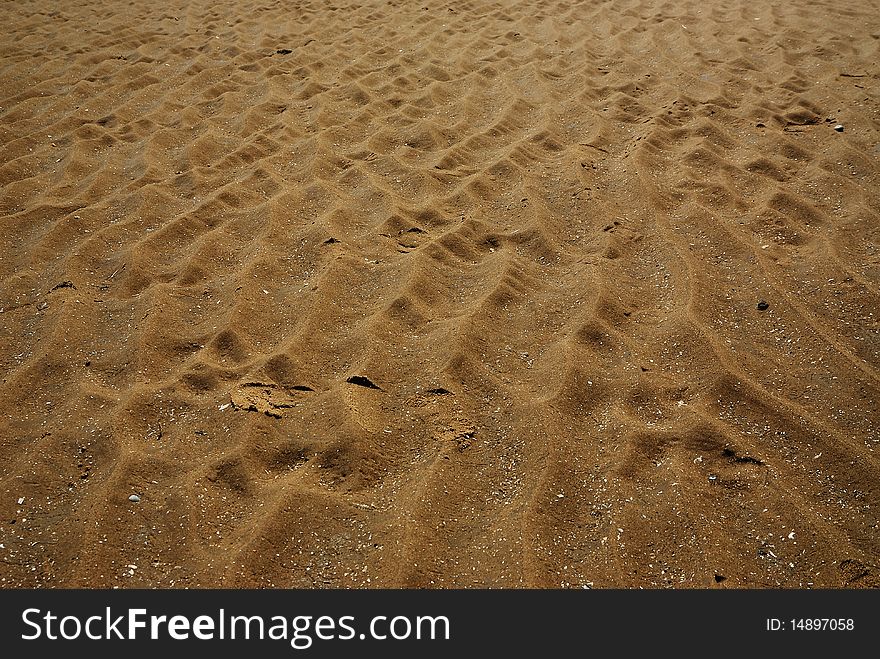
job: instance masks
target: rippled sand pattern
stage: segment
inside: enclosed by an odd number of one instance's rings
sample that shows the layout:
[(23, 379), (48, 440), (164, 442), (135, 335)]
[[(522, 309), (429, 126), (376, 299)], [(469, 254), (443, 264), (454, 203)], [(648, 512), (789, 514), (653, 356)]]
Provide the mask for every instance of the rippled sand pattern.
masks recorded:
[(875, 587), (880, 585), (880, 430), (880, 191), (878, 186), (880, 6), (875, 0), (779, 3), (726, 0), (287, 2), (178, 0), (57, 2), (4, 3), (0, 76), (0, 585), (38, 587)]

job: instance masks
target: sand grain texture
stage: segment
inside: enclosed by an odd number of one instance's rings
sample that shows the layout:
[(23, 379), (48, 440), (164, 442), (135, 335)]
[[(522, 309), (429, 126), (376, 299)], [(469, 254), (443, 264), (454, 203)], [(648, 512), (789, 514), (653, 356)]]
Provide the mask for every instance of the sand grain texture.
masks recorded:
[(874, 0), (776, 3), (721, 0), (322, 2), (51, 2), (3, 3), (0, 72), (0, 586), (11, 587), (876, 587), (879, 583), (880, 318), (878, 58), (880, 5)]

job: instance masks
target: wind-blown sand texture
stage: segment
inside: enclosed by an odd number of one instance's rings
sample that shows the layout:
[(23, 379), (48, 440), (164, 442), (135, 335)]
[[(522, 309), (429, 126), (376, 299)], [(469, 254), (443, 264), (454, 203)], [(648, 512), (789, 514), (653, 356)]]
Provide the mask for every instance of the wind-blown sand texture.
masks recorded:
[(880, 335), (878, 1), (619, 0), (277, 2), (197, 0), (37, 2), (3, 3), (0, 74), (0, 214), (0, 585), (47, 587), (876, 587), (878, 583)]

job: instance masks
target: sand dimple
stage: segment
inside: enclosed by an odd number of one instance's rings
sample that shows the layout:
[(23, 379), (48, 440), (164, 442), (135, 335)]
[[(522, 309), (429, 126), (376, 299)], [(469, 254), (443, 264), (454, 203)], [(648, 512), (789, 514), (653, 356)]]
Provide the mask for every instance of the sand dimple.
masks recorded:
[(541, 1), (264, 3), (247, 0), (177, 4), (163, 0), (119, 11), (118, 1), (57, 8), (42, 1), (7, 9), (0, 70), (0, 410), (0, 586), (258, 587), (876, 587), (880, 370), (878, 219), (876, 9), (857, 2), (818, 3)]

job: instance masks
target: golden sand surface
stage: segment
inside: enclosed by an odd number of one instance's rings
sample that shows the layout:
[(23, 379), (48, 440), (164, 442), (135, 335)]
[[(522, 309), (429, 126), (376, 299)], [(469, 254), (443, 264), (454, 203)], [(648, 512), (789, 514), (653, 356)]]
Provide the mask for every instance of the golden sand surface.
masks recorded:
[(878, 102), (880, 6), (876, 0), (735, 0), (207, 1), (206, 0), (3, 2), (0, 70), (0, 587), (498, 587), (741, 588), (876, 587), (879, 583), (880, 212)]

